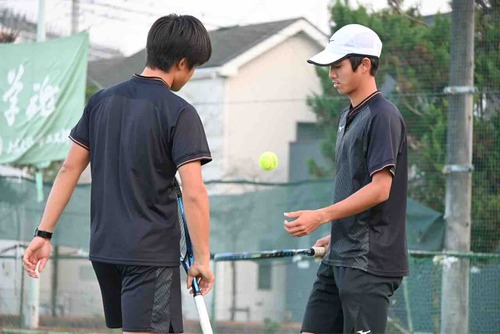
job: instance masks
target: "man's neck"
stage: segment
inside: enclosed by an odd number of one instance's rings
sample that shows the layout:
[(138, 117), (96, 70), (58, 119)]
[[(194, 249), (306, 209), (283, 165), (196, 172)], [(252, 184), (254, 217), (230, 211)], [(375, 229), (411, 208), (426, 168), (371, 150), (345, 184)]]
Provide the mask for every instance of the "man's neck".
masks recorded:
[(167, 83), (169, 87), (172, 87), (173, 79), (173, 75), (167, 72), (157, 69), (153, 69), (149, 67), (145, 67), (141, 74), (140, 73), (141, 76), (150, 77), (158, 77), (165, 81)]
[(377, 91), (377, 87), (376, 82), (374, 77), (370, 77), (370, 80), (367, 80), (364, 84), (360, 84), (357, 89), (352, 92), (349, 94), (349, 98), (351, 102), (352, 107), (356, 107), (357, 106), (362, 102), (369, 96), (375, 92)]

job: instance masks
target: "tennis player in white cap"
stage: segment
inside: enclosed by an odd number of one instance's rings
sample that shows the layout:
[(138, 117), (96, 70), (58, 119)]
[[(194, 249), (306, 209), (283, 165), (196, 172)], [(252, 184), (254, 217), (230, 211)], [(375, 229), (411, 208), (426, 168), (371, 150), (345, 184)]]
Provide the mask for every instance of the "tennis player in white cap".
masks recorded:
[(362, 25), (352, 24), (343, 27), (334, 33), (325, 49), (307, 61), (318, 66), (329, 66), (333, 87), (340, 93), (348, 96), (351, 103), (341, 113), (335, 147), (335, 164), (336, 172), (332, 206), (313, 210), (301, 210), (285, 214), (284, 227), (291, 236), (298, 237), (308, 235), (323, 224), (330, 223), (331, 234), (317, 241), (315, 246), (329, 247), (329, 251), (321, 263), (306, 309), (301, 332), (306, 333), (350, 333), (365, 334), (384, 333), (386, 327), (389, 298), (399, 286), (403, 277), (409, 274), (405, 227), (407, 184), (407, 144), (405, 123), (398, 109), (378, 91), (375, 79), (383, 44), (374, 31)]

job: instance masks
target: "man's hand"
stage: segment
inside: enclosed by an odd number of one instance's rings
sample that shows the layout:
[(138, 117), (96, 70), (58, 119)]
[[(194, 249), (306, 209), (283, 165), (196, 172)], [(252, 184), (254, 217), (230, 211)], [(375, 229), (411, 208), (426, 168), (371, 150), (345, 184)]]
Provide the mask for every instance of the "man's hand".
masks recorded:
[(40, 278), (36, 270), (37, 264), (40, 263), (38, 268), (38, 272), (41, 273), (45, 267), (46, 264), (49, 258), (52, 246), (51, 245), (50, 240), (39, 237), (35, 237), (31, 242), (25, 252), (23, 259), (23, 265), (25, 269), (29, 276), (35, 278)]
[(329, 235), (317, 240), (313, 247), (324, 247), (327, 252), (330, 246), (331, 235)]
[(324, 223), (322, 215), (319, 210), (303, 210), (294, 212), (286, 213), (283, 215), (288, 218), (298, 218), (293, 221), (284, 221), (284, 227), (287, 232), (291, 235), (295, 237), (299, 237), (303, 236), (308, 235), (314, 231), (323, 223)]
[[(205, 264), (198, 264), (195, 261), (188, 271), (187, 286), (188, 289), (192, 287), (192, 283), (194, 279), (199, 279), (198, 282), (202, 295), (206, 295), (212, 288), (215, 280), (215, 277), (210, 267), (209, 263)], [(192, 294), (193, 290), (191, 289), (190, 293)]]

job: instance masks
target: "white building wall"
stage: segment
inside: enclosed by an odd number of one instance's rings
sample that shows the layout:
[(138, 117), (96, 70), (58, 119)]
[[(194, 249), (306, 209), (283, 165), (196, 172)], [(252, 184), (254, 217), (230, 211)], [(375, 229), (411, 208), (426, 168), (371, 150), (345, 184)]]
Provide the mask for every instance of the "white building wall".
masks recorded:
[(224, 174), (224, 160), (225, 156), (224, 149), (224, 132), (225, 124), (224, 115), (226, 95), (225, 92), (225, 78), (218, 77), (198, 78), (197, 75), (205, 70), (196, 70), (193, 78), (177, 93), (196, 108), (202, 120), (206, 132), (207, 138), (212, 155), (213, 161), (203, 167), (203, 175), (205, 180), (218, 180), (223, 178)]
[[(303, 34), (299, 33), (242, 67), (236, 76), (229, 78), (228, 89), (227, 123), (225, 139), (227, 147), (227, 153), (225, 169), (227, 174), (235, 178), (284, 182), (288, 180), (289, 143), (296, 140), (296, 122), (315, 122), (315, 116), (306, 104), (306, 97), (310, 96), (313, 92), (320, 93), (320, 81), (316, 74), (314, 66), (307, 63), (307, 59), (321, 50), (319, 46)], [(270, 173), (259, 170), (258, 159), (261, 153), (268, 150), (273, 151), (279, 156), (279, 166), (274, 172)]]

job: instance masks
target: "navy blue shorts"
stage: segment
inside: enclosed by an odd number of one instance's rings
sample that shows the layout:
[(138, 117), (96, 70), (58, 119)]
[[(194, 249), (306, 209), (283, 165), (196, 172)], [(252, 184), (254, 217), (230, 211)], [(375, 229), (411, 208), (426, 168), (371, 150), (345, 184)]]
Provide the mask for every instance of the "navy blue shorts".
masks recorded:
[(368, 333), (372, 334), (385, 333), (389, 300), (401, 283), (403, 277), (386, 277), (376, 276), (360, 270), (352, 268), (330, 266), (322, 263), (317, 271), (317, 277), (307, 304), (301, 331), (316, 333)]
[(166, 267), (111, 264), (91, 261), (100, 286), (103, 302), (106, 324), (108, 328), (123, 328), (123, 331), (134, 332), (181, 333), (183, 332), (179, 267)]

